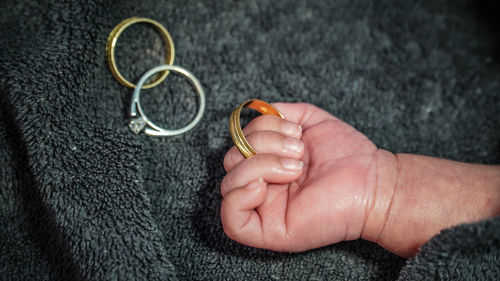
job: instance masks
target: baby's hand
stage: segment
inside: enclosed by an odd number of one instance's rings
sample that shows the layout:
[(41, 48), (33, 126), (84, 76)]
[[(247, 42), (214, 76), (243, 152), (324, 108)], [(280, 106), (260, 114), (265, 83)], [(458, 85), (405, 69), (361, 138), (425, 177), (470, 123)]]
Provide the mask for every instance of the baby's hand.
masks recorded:
[(371, 202), (374, 198), (375, 180), (375, 165), (371, 165), (377, 150), (374, 144), (362, 134), (347, 124), (315, 106), (301, 103), (297, 104), (277, 103), (273, 105), (284, 115), (286, 120), (270, 115), (259, 116), (250, 122), (243, 131), (247, 139), (258, 154), (246, 160), (234, 145), (225, 155), (224, 164), (227, 174), (221, 183), (221, 192), (224, 197), (221, 208), (221, 218), (225, 232), (231, 238), (245, 245), (279, 251), (303, 251), (346, 240), (358, 239), (362, 233)]

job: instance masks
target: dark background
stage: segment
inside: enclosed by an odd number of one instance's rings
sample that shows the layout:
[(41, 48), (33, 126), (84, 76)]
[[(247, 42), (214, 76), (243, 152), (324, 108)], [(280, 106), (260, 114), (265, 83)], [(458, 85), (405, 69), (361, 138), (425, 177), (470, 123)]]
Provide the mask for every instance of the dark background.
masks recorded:
[[(397, 280), (419, 280), (423, 276), (452, 279), (476, 268), (491, 270), (482, 258), (495, 265), (499, 255), (472, 251), (461, 258), (452, 255), (465, 252), (452, 248), (462, 246), (453, 230), (438, 237), (433, 247), (408, 262), (369, 242), (353, 241), (296, 254), (278, 253), (245, 247), (230, 240), (223, 233), (219, 216), (220, 195), (219, 184), (224, 174), (222, 158), (232, 144), (228, 128), (228, 116), (238, 104), (251, 97), (268, 101), (307, 102), (317, 105), (352, 125), (365, 134), (379, 147), (395, 152), (416, 153), (468, 162), (494, 164), (500, 162), (500, 60), (499, 11), (494, 1), (232, 1), (219, 1), (153, 1), (25, 2), (3, 1), (0, 22), (0, 80), (1, 84), (0, 159), (5, 164), (0, 167), (0, 272), (5, 280), (123, 279), (238, 280)], [(175, 63), (192, 71), (201, 81), (207, 96), (206, 115), (195, 129), (181, 136), (157, 138), (132, 134), (127, 127), (132, 90), (122, 86), (111, 76), (105, 60), (106, 39), (115, 24), (131, 16), (149, 17), (162, 23), (170, 32), (176, 48)], [(196, 95), (180, 76), (169, 75), (164, 83), (140, 95), (143, 107), (152, 120), (167, 128), (178, 128), (188, 123), (196, 112)], [(118, 67), (125, 76), (135, 81), (148, 69), (162, 63), (164, 54), (161, 37), (148, 25), (138, 24), (127, 29), (120, 38), (116, 51)]]

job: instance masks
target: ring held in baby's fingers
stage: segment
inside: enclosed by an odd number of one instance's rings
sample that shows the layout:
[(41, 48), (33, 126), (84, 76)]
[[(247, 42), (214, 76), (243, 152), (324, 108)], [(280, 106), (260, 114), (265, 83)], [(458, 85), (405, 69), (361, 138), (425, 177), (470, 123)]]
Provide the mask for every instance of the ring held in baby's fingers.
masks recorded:
[[(145, 73), (140, 79), (135, 88), (130, 109), (130, 116), (134, 118), (130, 121), (129, 126), (132, 131), (138, 135), (143, 129), (146, 134), (152, 136), (172, 136), (182, 134), (190, 130), (198, 124), (202, 117), (205, 109), (205, 95), (202, 86), (196, 77), (189, 71), (179, 66), (171, 65), (162, 65), (154, 68)], [(171, 130), (163, 129), (152, 122), (145, 114), (140, 102), (140, 97), (141, 89), (147, 79), (157, 73), (163, 71), (170, 71), (182, 75), (188, 80), (195, 90), (198, 95), (198, 110), (196, 115), (192, 121), (186, 126), (180, 129)]]
[(244, 102), (237, 107), (232, 113), (230, 117), (229, 124), (230, 133), (232, 137), (234, 143), (241, 153), (247, 158), (251, 157), (257, 153), (248, 142), (245, 137), (242, 130), (241, 125), (240, 118), (241, 110), (246, 107), (247, 108), (253, 109), (265, 115), (273, 115), (278, 116), (284, 119), (284, 117), (275, 107), (268, 103), (261, 100), (256, 99), (252, 99)]

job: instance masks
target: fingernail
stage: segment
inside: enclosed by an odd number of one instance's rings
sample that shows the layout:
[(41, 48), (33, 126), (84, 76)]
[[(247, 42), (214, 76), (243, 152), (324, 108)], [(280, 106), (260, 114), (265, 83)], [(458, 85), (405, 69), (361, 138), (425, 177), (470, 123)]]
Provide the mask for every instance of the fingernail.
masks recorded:
[(252, 182), (245, 187), (245, 189), (250, 190), (258, 188), (260, 185), (261, 187), (262, 181), (263, 183), (263, 178), (260, 178)]
[(287, 134), (287, 135), (296, 137), (300, 137), (302, 131), (302, 127), (300, 125), (290, 122), (287, 121), (282, 123), (282, 129), (283, 133)]
[(294, 154), (298, 154), (303, 151), (304, 147), (304, 146), (303, 142), (298, 139), (294, 138), (285, 138), (283, 142), (283, 144), (285, 152)]
[(283, 158), (279, 161), (281, 161), (282, 168), (283, 167), (290, 170), (298, 170), (302, 169), (303, 165), (303, 163), (302, 161), (290, 158)]

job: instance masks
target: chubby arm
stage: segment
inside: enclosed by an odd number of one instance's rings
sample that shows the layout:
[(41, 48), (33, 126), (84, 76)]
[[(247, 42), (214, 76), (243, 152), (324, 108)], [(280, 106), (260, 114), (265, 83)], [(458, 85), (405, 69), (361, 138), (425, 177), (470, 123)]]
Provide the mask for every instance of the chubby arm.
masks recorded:
[(417, 254), (418, 248), (441, 230), (459, 224), (472, 222), (495, 216), (500, 214), (500, 166), (470, 164), (442, 159), (412, 154), (394, 154), (380, 149), (376, 154), (375, 168), (376, 172), (376, 186), (373, 201), (369, 203), (367, 220), (361, 238), (375, 242), (392, 252), (405, 257), (409, 257)]
[(409, 154), (393, 154), (377, 147), (365, 136), (337, 118), (310, 104), (276, 103), (276, 107), (285, 115), (286, 120), (273, 116), (260, 116), (251, 121), (243, 131), (249, 143), (260, 153), (246, 160), (234, 145), (226, 154), (223, 165), (227, 172), (221, 184), (222, 201), (221, 218), (225, 232), (231, 238), (245, 245), (278, 251), (303, 251), (343, 241), (361, 238), (375, 242), (396, 254), (407, 257), (415, 255), (420, 246), (442, 229), (462, 223), (467, 223), (498, 215), (500, 211), (500, 166), (475, 165), (435, 158)]

